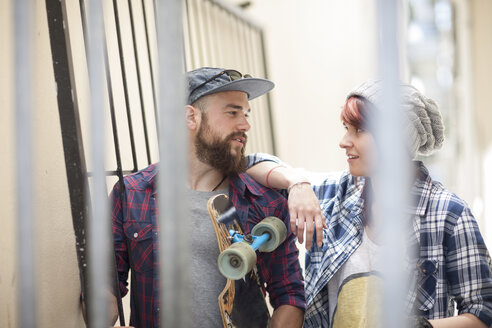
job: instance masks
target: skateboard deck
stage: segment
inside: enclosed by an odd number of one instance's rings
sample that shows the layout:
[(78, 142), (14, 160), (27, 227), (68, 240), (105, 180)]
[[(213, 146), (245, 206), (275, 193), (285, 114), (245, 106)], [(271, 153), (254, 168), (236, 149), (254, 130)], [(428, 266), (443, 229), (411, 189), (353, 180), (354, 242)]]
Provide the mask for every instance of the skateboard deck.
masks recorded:
[[(226, 285), (218, 298), (218, 302), (224, 327), (251, 328), (267, 327), (270, 319), (270, 313), (266, 303), (264, 290), (261, 285), (256, 265), (243, 279), (233, 280), (227, 279)], [(222, 252), (231, 245), (231, 241), (229, 229), (232, 229), (244, 235), (244, 231), (235, 208), (227, 196), (223, 194), (219, 194), (210, 198), (207, 205), (211, 220), (214, 226), (215, 231), (220, 252)]]

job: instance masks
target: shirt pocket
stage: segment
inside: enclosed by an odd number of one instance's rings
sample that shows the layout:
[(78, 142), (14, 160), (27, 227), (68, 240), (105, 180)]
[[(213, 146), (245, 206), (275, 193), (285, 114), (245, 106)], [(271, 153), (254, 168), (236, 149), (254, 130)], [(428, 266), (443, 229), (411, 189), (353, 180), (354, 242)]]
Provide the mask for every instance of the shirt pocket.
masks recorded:
[(434, 307), (436, 295), (436, 290), (438, 269), (438, 261), (430, 259), (422, 259), (418, 261), (416, 270), (418, 279), (417, 282), (417, 297), (416, 301), (417, 309), (423, 312), (428, 311)]
[(148, 222), (143, 222), (129, 221), (124, 223), (124, 232), (129, 242), (129, 248), (130, 252), (132, 269), (133, 269), (137, 272), (145, 272), (153, 269), (153, 249), (152, 228), (152, 224)]

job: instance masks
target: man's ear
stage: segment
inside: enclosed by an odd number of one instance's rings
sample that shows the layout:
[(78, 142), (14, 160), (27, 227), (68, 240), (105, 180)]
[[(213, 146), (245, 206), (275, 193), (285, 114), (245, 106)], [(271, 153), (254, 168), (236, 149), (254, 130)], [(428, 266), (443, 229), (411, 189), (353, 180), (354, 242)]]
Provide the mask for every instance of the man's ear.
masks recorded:
[(187, 127), (191, 130), (196, 130), (199, 125), (200, 119), (201, 119), (200, 110), (190, 105), (186, 105), (188, 106), (185, 106), (186, 110), (186, 121)]

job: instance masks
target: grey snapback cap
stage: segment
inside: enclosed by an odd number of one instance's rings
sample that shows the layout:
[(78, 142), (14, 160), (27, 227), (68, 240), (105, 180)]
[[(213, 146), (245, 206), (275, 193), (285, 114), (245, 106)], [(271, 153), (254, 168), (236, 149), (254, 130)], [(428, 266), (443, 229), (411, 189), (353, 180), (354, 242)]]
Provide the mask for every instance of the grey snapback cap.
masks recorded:
[(203, 67), (187, 72), (186, 77), (188, 84), (188, 93), (187, 104), (192, 104), (201, 97), (215, 93), (227, 91), (238, 91), (245, 92), (248, 96), (248, 100), (251, 100), (260, 96), (268, 92), (274, 88), (274, 82), (265, 79), (249, 77), (237, 79), (232, 81), (227, 73), (227, 69), (207, 67)]

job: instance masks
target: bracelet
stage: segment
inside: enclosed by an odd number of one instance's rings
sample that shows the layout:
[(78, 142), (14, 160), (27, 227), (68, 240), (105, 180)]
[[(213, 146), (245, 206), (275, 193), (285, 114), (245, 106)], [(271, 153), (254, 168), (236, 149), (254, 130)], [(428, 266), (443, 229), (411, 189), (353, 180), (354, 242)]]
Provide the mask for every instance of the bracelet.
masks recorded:
[(287, 190), (289, 194), (292, 188), (293, 187), (300, 184), (306, 183), (310, 184), (310, 182), (305, 178), (301, 178), (297, 181), (296, 181), (290, 185), (287, 189)]
[(269, 170), (269, 171), (266, 176), (266, 185), (268, 188), (272, 188), (269, 183), (269, 178), (271, 173), (276, 169), (280, 167), (284, 167), (281, 165), (277, 165), (275, 166)]

